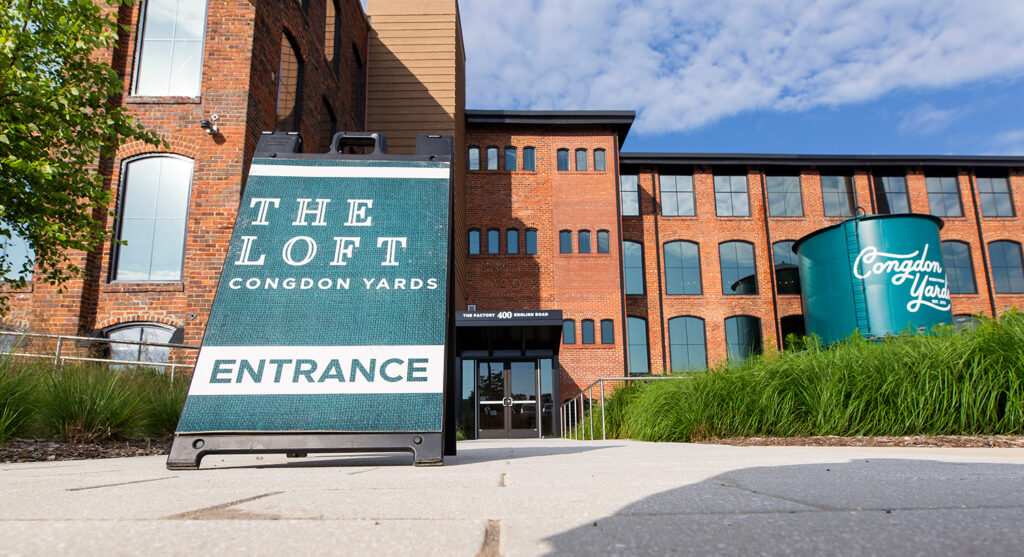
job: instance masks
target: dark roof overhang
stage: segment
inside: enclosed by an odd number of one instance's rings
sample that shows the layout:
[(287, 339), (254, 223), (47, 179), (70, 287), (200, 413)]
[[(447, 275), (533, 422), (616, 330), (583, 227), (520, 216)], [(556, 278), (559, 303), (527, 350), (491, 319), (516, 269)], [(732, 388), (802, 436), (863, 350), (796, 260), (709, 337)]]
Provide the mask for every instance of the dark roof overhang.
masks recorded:
[(607, 126), (613, 128), (619, 137), (619, 145), (623, 143), (631, 127), (636, 115), (635, 111), (562, 110), (543, 111), (525, 110), (494, 110), (466, 109), (465, 116), (467, 125), (478, 124), (506, 124), (561, 126)]

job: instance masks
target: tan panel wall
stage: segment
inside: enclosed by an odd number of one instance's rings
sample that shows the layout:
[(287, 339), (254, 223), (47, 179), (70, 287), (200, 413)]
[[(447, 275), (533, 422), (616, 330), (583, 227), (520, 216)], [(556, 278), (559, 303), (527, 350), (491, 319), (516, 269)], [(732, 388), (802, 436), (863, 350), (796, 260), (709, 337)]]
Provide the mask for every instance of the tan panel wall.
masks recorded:
[(387, 140), (389, 152), (399, 154), (414, 152), (416, 135), (422, 133), (452, 134), (455, 139), (453, 190), (454, 202), (454, 244), (455, 264), (454, 275), (456, 307), (464, 310), (466, 285), (465, 266), (466, 243), (465, 224), (465, 56), (457, 0), (368, 0), (367, 11), (372, 27), (369, 42), (367, 106), (367, 130), (383, 132)]

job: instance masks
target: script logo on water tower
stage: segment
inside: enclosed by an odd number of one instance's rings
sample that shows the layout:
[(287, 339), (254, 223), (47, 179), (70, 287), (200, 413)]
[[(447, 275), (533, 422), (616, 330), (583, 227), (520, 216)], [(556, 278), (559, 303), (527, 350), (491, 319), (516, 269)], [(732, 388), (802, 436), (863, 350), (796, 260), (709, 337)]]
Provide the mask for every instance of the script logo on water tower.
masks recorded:
[(951, 310), (951, 303), (946, 276), (941, 263), (928, 257), (929, 244), (925, 244), (923, 248), (906, 254), (898, 254), (883, 252), (872, 246), (864, 248), (856, 258), (853, 268), (853, 274), (859, 279), (863, 280), (875, 275), (888, 276), (892, 285), (901, 286), (909, 281), (910, 299), (906, 306), (908, 312), (917, 312), (922, 305), (943, 311)]

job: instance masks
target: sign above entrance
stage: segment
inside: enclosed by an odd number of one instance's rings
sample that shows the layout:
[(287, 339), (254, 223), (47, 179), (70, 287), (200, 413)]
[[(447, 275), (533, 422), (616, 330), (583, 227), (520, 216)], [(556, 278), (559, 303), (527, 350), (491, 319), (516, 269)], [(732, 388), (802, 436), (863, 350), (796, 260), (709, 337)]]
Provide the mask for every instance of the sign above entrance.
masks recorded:
[(499, 311), (485, 311), (457, 312), (456, 317), (457, 326), (516, 326), (520, 325), (535, 326), (541, 326), (554, 324), (561, 326), (563, 318), (561, 310), (501, 310)]
[(293, 452), (340, 450), (411, 450), (418, 463), (440, 463), (449, 327), (450, 215), (451, 136), (419, 136), (416, 155), (304, 155), (275, 150), (283, 133), (265, 136), (254, 157), (168, 465), (173, 468), (195, 468), (204, 454), (220, 452)]

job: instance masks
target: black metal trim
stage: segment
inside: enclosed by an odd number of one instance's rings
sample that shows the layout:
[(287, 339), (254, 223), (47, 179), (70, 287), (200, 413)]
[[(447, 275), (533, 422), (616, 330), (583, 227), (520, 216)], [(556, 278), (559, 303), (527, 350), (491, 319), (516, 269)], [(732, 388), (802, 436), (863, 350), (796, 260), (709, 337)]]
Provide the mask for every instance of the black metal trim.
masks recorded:
[(725, 164), (779, 166), (838, 166), (861, 167), (884, 166), (933, 166), (950, 167), (973, 166), (1024, 166), (1024, 157), (1016, 156), (959, 156), (937, 155), (821, 155), (795, 154), (748, 154), (726, 153), (665, 153), (623, 152), (621, 156), (621, 165), (642, 164), (681, 165), (721, 165)]

